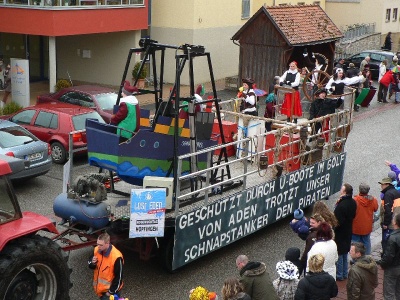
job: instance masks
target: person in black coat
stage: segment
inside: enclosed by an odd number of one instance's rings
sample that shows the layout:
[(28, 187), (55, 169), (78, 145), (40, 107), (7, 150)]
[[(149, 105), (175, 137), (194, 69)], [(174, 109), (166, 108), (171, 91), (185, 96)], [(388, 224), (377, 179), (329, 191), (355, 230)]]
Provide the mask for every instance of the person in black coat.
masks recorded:
[[(335, 113), (335, 109), (340, 107), (343, 103), (343, 99), (339, 98), (326, 98), (327, 92), (325, 88), (320, 88), (315, 93), (315, 100), (311, 103), (310, 108), (310, 113), (309, 120), (320, 117), (330, 114)], [(319, 132), (319, 130), (329, 129), (329, 119), (325, 119), (324, 121), (314, 123), (312, 127), (312, 136)], [(328, 140), (328, 134), (326, 134), (326, 140)]]
[(309, 262), (309, 273), (303, 278), (299, 282), (295, 295), (294, 300), (328, 300), (337, 296), (338, 292), (338, 287), (334, 278), (328, 273), (323, 270), (324, 261), (325, 261), (323, 254), (315, 254), (310, 257)]
[(335, 241), (337, 245), (339, 259), (338, 257), (336, 279), (340, 281), (345, 280), (348, 276), (348, 252), (350, 251), (352, 234), (352, 222), (355, 217), (356, 213), (357, 205), (354, 199), (352, 198), (353, 194), (353, 189), (351, 185), (347, 183), (344, 183), (340, 191), (341, 196), (336, 205), (334, 212), (339, 224), (334, 230), (335, 234)]

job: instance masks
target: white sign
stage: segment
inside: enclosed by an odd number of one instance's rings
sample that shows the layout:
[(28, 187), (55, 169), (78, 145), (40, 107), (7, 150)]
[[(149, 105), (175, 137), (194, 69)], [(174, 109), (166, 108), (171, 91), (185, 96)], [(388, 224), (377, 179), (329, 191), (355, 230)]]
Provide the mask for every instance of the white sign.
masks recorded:
[(11, 77), (12, 101), (15, 102), (24, 107), (30, 106), (30, 93), (29, 70), (29, 62), (27, 59), (23, 59), (11, 58), (11, 68), (10, 73), (11, 71)]
[(152, 189), (131, 189), (131, 209), (129, 238), (144, 237), (160, 237), (164, 236), (165, 218), (166, 189), (160, 188), (156, 188)]

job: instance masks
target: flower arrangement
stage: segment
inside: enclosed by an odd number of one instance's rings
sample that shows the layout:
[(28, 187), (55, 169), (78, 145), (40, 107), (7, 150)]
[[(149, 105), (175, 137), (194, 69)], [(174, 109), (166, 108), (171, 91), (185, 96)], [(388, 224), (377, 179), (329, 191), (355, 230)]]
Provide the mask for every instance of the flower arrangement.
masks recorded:
[(192, 300), (209, 300), (209, 291), (203, 287), (199, 286), (192, 290), (189, 299)]

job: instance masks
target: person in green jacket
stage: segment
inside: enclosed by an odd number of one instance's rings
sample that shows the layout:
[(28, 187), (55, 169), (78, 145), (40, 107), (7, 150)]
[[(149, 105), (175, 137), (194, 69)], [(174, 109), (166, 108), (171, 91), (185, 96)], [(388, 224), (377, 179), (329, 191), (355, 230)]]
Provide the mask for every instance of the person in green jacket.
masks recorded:
[(250, 296), (252, 300), (279, 300), (272, 283), (272, 281), (267, 271), (266, 265), (262, 262), (254, 262), (250, 261), (246, 255), (239, 255), (236, 260), (236, 264), (238, 269), (240, 273), (240, 281), (244, 288), (244, 292)]
[(118, 126), (117, 134), (124, 138), (128, 139), (133, 136), (133, 132), (137, 131), (140, 125), (140, 111), (138, 101), (136, 97), (132, 94), (138, 92), (138, 90), (135, 86), (131, 86), (129, 82), (126, 80), (124, 86), (122, 90), (122, 94), (123, 98), (120, 99), (119, 109), (116, 114), (112, 116), (111, 120), (111, 124)]

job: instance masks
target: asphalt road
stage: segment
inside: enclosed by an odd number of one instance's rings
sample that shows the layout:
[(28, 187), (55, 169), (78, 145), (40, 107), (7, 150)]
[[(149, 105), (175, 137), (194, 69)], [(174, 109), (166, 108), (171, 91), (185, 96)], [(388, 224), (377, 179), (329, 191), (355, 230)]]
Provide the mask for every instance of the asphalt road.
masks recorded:
[[(272, 278), (276, 278), (275, 267), (276, 262), (283, 259), (286, 248), (295, 246), (303, 250), (303, 242), (293, 233), (288, 225), (290, 218), (278, 222), (227, 247), (212, 253), (184, 267), (174, 274), (166, 273), (159, 265), (156, 259), (146, 262), (140, 261), (137, 255), (122, 245), (119, 247), (123, 252), (125, 260), (125, 267), (124, 271), (125, 281), (124, 295), (132, 299), (145, 299), (149, 300), (168, 299), (188, 299), (188, 291), (196, 286), (202, 285), (220, 294), (223, 281), (228, 277), (238, 275), (235, 264), (235, 258), (240, 254), (246, 254), (253, 260), (262, 261), (266, 263)], [(387, 175), (388, 168), (384, 164), (385, 159), (400, 164), (399, 150), (400, 146), (400, 140), (398, 136), (400, 124), (398, 116), (400, 112), (400, 105), (390, 104), (378, 104), (374, 99), (369, 108), (362, 108), (355, 115), (355, 122), (346, 145), (347, 159), (345, 171), (345, 181), (353, 185), (356, 192), (359, 182), (364, 181), (371, 185), (371, 193), (378, 197), (380, 191), (378, 181)], [(62, 166), (54, 165), (48, 174), (25, 182), (16, 182), (15, 187), (22, 209), (36, 212), (45, 215), (52, 215), (53, 199), (62, 191)], [(92, 271), (87, 268), (87, 259), (92, 252), (92, 247), (71, 252), (69, 262), (73, 271), (71, 277), (73, 284), (70, 294), (71, 300), (86, 299), (97, 299), (91, 287)], [(328, 202), (332, 208), (338, 195), (333, 195)], [(85, 158), (75, 159), (75, 164), (80, 165), (85, 164)], [(88, 172), (86, 168), (80, 168), (79, 173)]]

